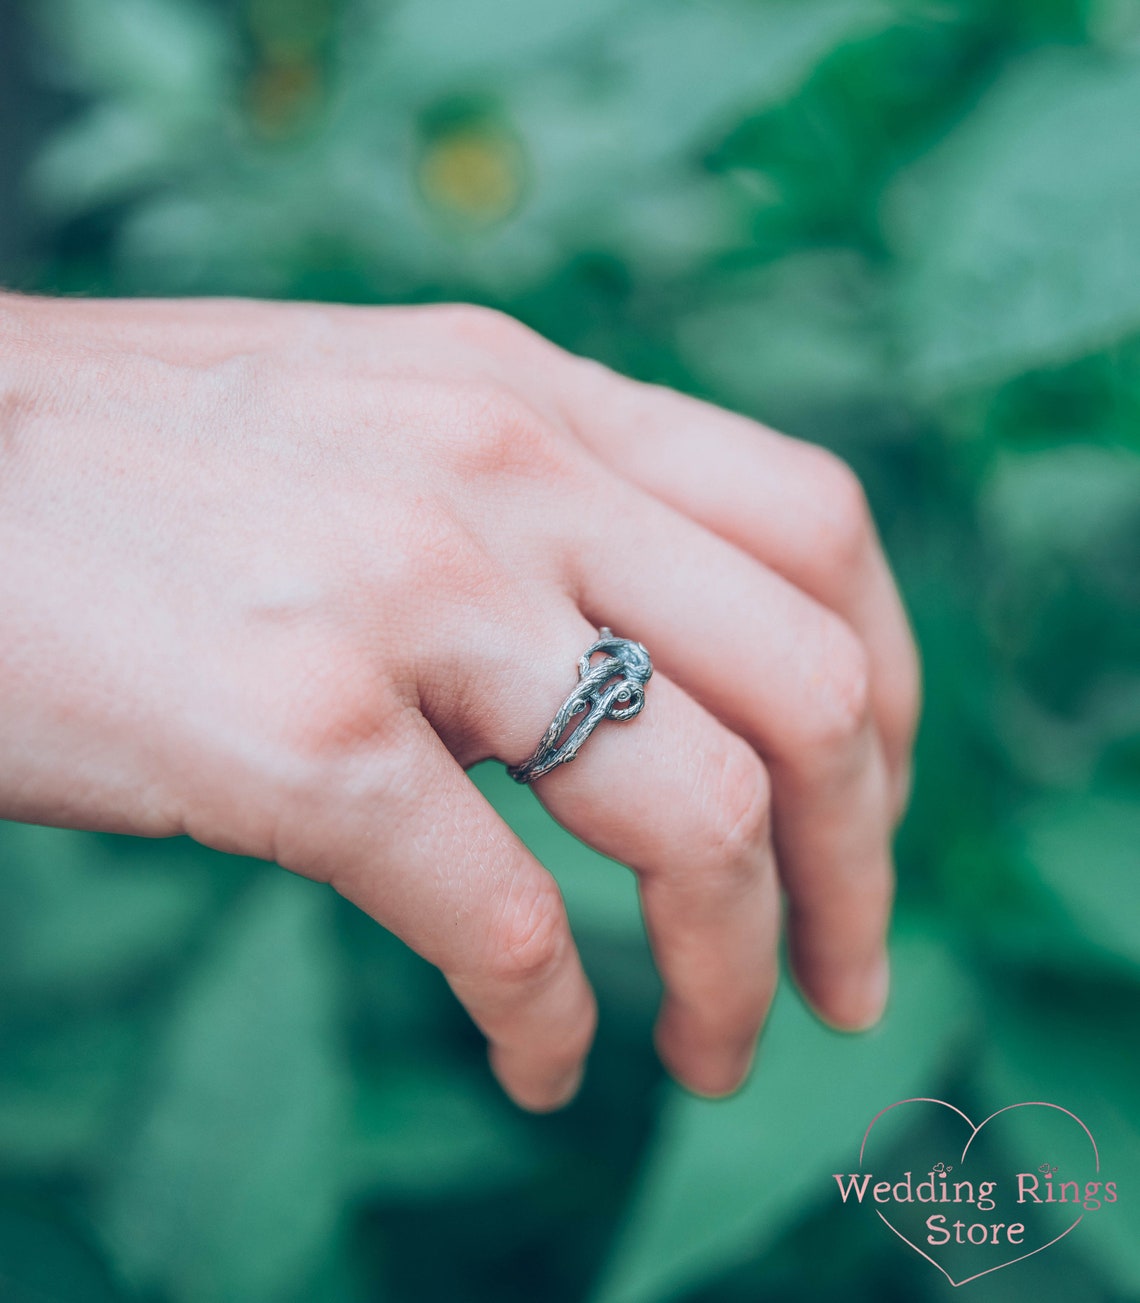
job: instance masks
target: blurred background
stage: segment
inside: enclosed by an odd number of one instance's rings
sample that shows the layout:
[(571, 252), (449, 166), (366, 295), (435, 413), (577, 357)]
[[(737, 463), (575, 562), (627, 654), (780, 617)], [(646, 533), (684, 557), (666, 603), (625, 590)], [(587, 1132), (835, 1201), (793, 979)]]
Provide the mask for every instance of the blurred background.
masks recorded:
[[(568, 348), (740, 410), (839, 451), (862, 475), (923, 647), (927, 693), (914, 803), (900, 839), (893, 1006), (878, 1030), (849, 1038), (822, 1029), (784, 982), (749, 1086), (725, 1104), (692, 1099), (663, 1077), (649, 1039), (658, 993), (629, 874), (574, 842), (492, 763), (472, 775), (559, 878), (601, 1006), (601, 1029), (581, 1098), (561, 1115), (529, 1118), (498, 1095), (479, 1038), (437, 974), (321, 886), (195, 847), (0, 824), (0, 1298), (5, 1303), (435, 1303), (729, 1303), (949, 1299), (951, 1286), (872, 1217), (839, 1205), (831, 1172), (855, 1170), (862, 1131), (877, 1110), (906, 1095), (940, 1095), (979, 1118), (1020, 1099), (1053, 1100), (1085, 1118), (1122, 1196), (1046, 1253), (969, 1285), (974, 1300), (1140, 1300), (1140, 520), (1140, 6), (1129, 0), (0, 0), (0, 284), (62, 295), (232, 294), (390, 303), (461, 298), (504, 308)], [(1016, 1161), (1048, 1143), (1024, 1109)]]

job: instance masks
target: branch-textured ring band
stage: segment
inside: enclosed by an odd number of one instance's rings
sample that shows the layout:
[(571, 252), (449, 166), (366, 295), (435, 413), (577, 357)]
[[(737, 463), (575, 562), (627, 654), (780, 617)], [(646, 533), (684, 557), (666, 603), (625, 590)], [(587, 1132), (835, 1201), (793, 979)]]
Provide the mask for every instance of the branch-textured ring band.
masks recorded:
[[(601, 637), (584, 652), (578, 663), (579, 681), (557, 712), (533, 754), (520, 764), (508, 767), (509, 775), (521, 784), (531, 782), (561, 764), (573, 760), (585, 741), (604, 717), (619, 721), (631, 719), (642, 710), (645, 700), (644, 686), (653, 671), (648, 651), (641, 643), (614, 637), (610, 628), (602, 626)], [(596, 664), (591, 665), (591, 658), (598, 652), (606, 653)], [(567, 729), (576, 720), (575, 726), (567, 734)]]

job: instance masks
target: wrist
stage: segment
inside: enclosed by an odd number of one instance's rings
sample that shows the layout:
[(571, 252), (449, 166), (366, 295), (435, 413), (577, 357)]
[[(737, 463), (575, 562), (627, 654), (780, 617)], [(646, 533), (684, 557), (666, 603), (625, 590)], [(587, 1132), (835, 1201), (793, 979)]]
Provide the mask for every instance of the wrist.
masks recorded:
[(34, 300), (4, 291), (0, 293), (0, 454), (7, 464), (15, 454), (16, 435), (27, 413), (34, 408), (41, 388), (43, 367), (37, 355), (41, 342), (38, 338), (41, 332)]
[(82, 507), (84, 491), (94, 503), (102, 494), (92, 466), (84, 467), (84, 441), (73, 394), (81, 359), (59, 330), (58, 307), (53, 301), (0, 292), (0, 612), (0, 817), (58, 825), (137, 831), (138, 760), (116, 738), (117, 699), (107, 655), (106, 620), (99, 615), (105, 601)]

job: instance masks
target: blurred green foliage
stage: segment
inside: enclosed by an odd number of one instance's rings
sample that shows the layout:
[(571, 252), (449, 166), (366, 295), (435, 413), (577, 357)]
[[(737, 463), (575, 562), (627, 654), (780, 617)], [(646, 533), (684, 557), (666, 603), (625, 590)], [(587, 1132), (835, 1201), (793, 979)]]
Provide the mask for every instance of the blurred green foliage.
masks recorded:
[(663, 1079), (649, 1037), (658, 992), (629, 875), (576, 843), (493, 764), (472, 775), (559, 877), (603, 1013), (583, 1097), (563, 1114), (535, 1119), (512, 1109), (491, 1083), (479, 1038), (437, 974), (323, 888), (195, 847), (0, 825), (0, 1299), (23, 1302), (303, 1303), (703, 1300), (944, 1299), (950, 1286), (879, 1227), (838, 1208), (827, 1173), (850, 1169), (870, 1115), (906, 1094), (939, 1094), (980, 1116), (1020, 1098), (1052, 1099), (1086, 1117), (1126, 1193), (1114, 1216), (1090, 1217), (1063, 1245), (972, 1285), (975, 1300), (1140, 1299), (1140, 1210), (1127, 1175), (1140, 1167), (1140, 10), (1130, 0), (246, 0), (34, 0), (34, 71), (73, 107), (39, 150), (22, 198), (35, 214), (43, 253), (16, 278), (26, 289), (117, 294), (232, 293), (385, 302), (464, 298), (505, 308), (569, 348), (742, 410), (839, 450), (863, 476), (923, 645), (927, 698), (914, 805), (902, 835), (893, 1006), (879, 1030), (846, 1038), (816, 1024), (785, 982), (748, 1087), (727, 1103), (698, 1102)]

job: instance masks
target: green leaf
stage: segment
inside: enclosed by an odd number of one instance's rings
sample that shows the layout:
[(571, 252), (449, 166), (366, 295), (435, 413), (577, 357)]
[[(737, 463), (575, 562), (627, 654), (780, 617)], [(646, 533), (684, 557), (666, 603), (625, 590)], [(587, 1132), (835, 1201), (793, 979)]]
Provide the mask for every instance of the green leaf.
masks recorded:
[(49, 0), (36, 8), (35, 16), (67, 59), (66, 65), (75, 81), (86, 89), (119, 92), (146, 97), (161, 112), (183, 113), (189, 103), (203, 105), (217, 98), (227, 71), (236, 64), (236, 51), (227, 39), (229, 35), (214, 8), (188, 0), (101, 0), (95, 5), (86, 0)]
[(226, 33), (210, 7), (178, 0), (105, 0), (96, 7), (79, 0), (50, 0), (37, 17), (61, 53), (78, 90), (100, 94), (94, 105), (59, 126), (30, 168), (28, 186), (38, 205), (55, 215), (70, 215), (117, 201), (151, 184), (169, 183), (173, 171), (183, 171), (187, 154), (197, 162), (216, 156), (220, 137), (238, 135), (228, 115), (234, 84), (232, 51), (227, 48)]
[(520, 838), (556, 878), (565, 900), (572, 927), (604, 936), (629, 939), (644, 937), (636, 880), (629, 870), (585, 845), (556, 822), (540, 803), (534, 791), (511, 780), (504, 766), (492, 760), (471, 768), (470, 777)]
[(161, 179), (172, 152), (168, 134), (142, 109), (111, 101), (98, 106), (59, 132), (39, 157), (29, 180), (38, 205), (56, 215), (78, 213), (127, 197), (147, 183)]
[(881, 292), (866, 263), (851, 250), (804, 251), (716, 286), (707, 301), (679, 321), (679, 342), (684, 356), (724, 399), (776, 421), (802, 419), (804, 411), (843, 407), (880, 399), (891, 390), (889, 363), (877, 317)]
[(561, 51), (627, 20), (625, 14), (637, 5), (629, 0), (576, 0), (576, 4), (554, 1), (536, 7), (530, 0), (435, 0), (430, 7), (408, 0), (396, 5), (382, 31), (384, 45), (374, 52), (374, 58), (398, 50), (398, 62), (407, 73), (422, 78), (420, 95), (438, 80), (444, 84), (467, 81), (480, 74), (492, 80), (506, 70)]
[(158, 1056), (149, 1093), (141, 1102), (137, 1131), (127, 1140), (123, 1160), (111, 1178), (101, 1221), (107, 1241), (128, 1279), (196, 1303), (253, 1303), (273, 1299), (286, 1284), (315, 1269), (336, 1220), (340, 1199), (347, 1095), (334, 1041), (337, 996), (323, 888), (275, 871), (254, 885), (193, 973), (171, 1017), (169, 1035)]
[(1140, 60), (1110, 60), (1087, 51), (1054, 49), (1020, 60), (944, 142), (905, 176), (892, 200), (899, 243), (913, 264), (902, 286), (901, 336), (911, 353), (916, 378), (925, 386), (943, 388), (999, 381), (1027, 369), (1079, 356), (1140, 328), (1140, 154), (1135, 126), (1140, 117)]
[(299, 1278), (275, 1299), (275, 1303), (384, 1303), (393, 1296), (387, 1285), (383, 1255), (379, 1252), (382, 1237), (372, 1232), (368, 1246), (370, 1271), (366, 1272), (361, 1261), (358, 1243), (354, 1241), (353, 1227), (347, 1226), (326, 1245), (325, 1258), (313, 1275)]
[(51, 1172), (60, 1169), (97, 1170), (106, 1157), (106, 1143), (127, 1083), (145, 1045), (144, 1030), (139, 1020), (130, 1020), (117, 1013), (103, 1016), (87, 1015), (78, 1020), (61, 1023), (57, 1018), (7, 1033), (0, 1044), (0, 1167), (6, 1174)]
[(826, 1197), (828, 1174), (853, 1161), (868, 1121), (885, 1105), (930, 1088), (966, 1029), (971, 1013), (970, 988), (947, 954), (933, 941), (916, 935), (900, 937), (893, 949), (892, 1005), (880, 1026), (857, 1037), (832, 1031), (814, 1019), (784, 981), (776, 1000), (753, 1073), (743, 1089), (726, 1101), (706, 1101), (670, 1088), (658, 1133), (623, 1231), (595, 1299), (597, 1303), (657, 1303), (760, 1253), (806, 1211)]
[[(889, 7), (874, 0), (720, 0), (695, 8), (683, 0), (523, 4), (516, 0), (447, 0), (442, 9), (405, 2), (342, 23), (322, 110), (289, 149), (262, 150), (251, 140), (223, 24), (184, 0), (111, 0), (107, 18), (92, 0), (67, 0), (64, 51), (84, 82), (105, 89), (95, 110), (57, 129), (31, 174), (38, 202), (56, 214), (74, 214), (115, 199), (128, 201), (115, 243), (127, 285), (139, 292), (288, 294), (299, 269), (323, 265), (322, 250), (350, 262), (343, 281), (383, 295), (447, 281), (497, 296), (540, 281), (583, 244), (610, 250), (646, 272), (677, 273), (722, 250), (748, 247), (749, 229), (731, 184), (700, 169), (700, 153), (737, 125), (740, 113), (769, 106), (793, 93), (822, 57), (850, 38), (889, 23)], [(415, 178), (423, 121), (457, 103), (478, 103), (494, 113), (519, 151), (520, 201), (508, 215), (476, 233), (454, 228), (426, 203)], [(146, 50), (164, 32), (167, 46), (153, 57), (178, 93), (147, 76)], [(113, 43), (124, 27), (122, 56)]]
[(724, 0), (695, 4), (657, 1), (641, 6), (629, 22), (617, 25), (607, 41), (607, 54), (613, 65), (616, 94), (609, 106), (618, 140), (625, 132), (631, 160), (639, 163), (689, 147), (735, 126), (742, 114), (780, 101), (795, 91), (823, 57), (839, 45), (890, 21), (886, 5), (862, 0), (769, 0), (761, 4)]
[(597, 46), (566, 55), (507, 89), (504, 107), (518, 124), (532, 163), (532, 188), (517, 218), (505, 226), (498, 255), (512, 263), (513, 280), (534, 272), (523, 261), (561, 255), (582, 246), (611, 248), (645, 273), (675, 272), (729, 247), (747, 247), (750, 240), (727, 181), (701, 174), (699, 156), (737, 125), (742, 114), (761, 110), (793, 94), (825, 55), (847, 40), (886, 23), (886, 6), (857, 0), (773, 0), (763, 5), (720, 0), (698, 6), (654, 0), (613, 19), (605, 33), (603, 75), (599, 75)]
[(116, 1287), (105, 1265), (59, 1210), (21, 1207), (0, 1202), (0, 1298), (6, 1303), (116, 1303), (124, 1297)]
[(0, 908), (5, 920), (5, 945), (0, 954), (0, 977), (18, 985), (22, 996), (72, 995), (86, 1000), (166, 963), (195, 926), (202, 922), (214, 898), (207, 881), (176, 856), (164, 864), (165, 844), (154, 848), (147, 861), (126, 867), (116, 854), (116, 841), (102, 836), (43, 827), (0, 823)]
[[(1073, 1239), (1112, 1280), (1121, 1297), (1133, 1297), (1140, 1288), (1140, 1250), (1133, 1173), (1140, 1169), (1140, 1098), (1137, 1094), (1134, 1027), (1138, 993), (1137, 986), (1084, 987), (1070, 975), (1064, 978), (1061, 988), (1044, 988), (1035, 999), (1012, 999), (996, 991), (986, 1007), (991, 1030), (977, 1080), (987, 1112), (1024, 1100), (1044, 1100), (1074, 1112), (1092, 1132), (1101, 1158), (1100, 1180), (1117, 1182), (1120, 1202), (1087, 1211)], [(1011, 1132), (1019, 1138), (1018, 1153), (1049, 1152), (1046, 1111), (1021, 1108), (1010, 1113)]]
[(1124, 448), (1072, 443), (1053, 448), (1020, 453), (1000, 452), (988, 473), (979, 505), (983, 523), (1004, 546), (1015, 548), (1019, 555), (1036, 558), (1059, 554), (1076, 558), (1105, 544), (1119, 548), (1126, 533), (1140, 539), (1140, 456)]
[(1048, 802), (1025, 815), (1022, 825), (1025, 857), (1067, 918), (1069, 925), (1085, 942), (1140, 964), (1140, 800), (1123, 796), (1097, 795)]
[[(557, 97), (573, 97), (578, 115), (567, 100), (551, 125), (559, 130), (548, 142), (556, 148), (578, 133), (609, 152), (612, 161), (638, 167), (734, 125), (739, 112), (776, 101), (793, 91), (825, 54), (852, 37), (889, 21), (887, 5), (865, 0), (709, 0), (697, 7), (684, 0), (585, 0), (553, 2), (537, 7), (522, 0), (446, 0), (428, 7), (404, 0), (381, 31), (383, 42), (372, 57), (391, 64), (392, 77), (410, 99), (479, 87), (500, 94), (504, 81), (521, 87), (523, 102), (533, 101), (535, 91), (554, 82)], [(597, 136), (594, 129), (603, 122), (609, 129)]]
[(418, 1063), (414, 1065), (390, 1064), (380, 1068), (375, 1081), (360, 1080), (348, 1163), (352, 1184), (363, 1196), (407, 1200), (478, 1190), (489, 1191), (533, 1174), (539, 1158), (523, 1117), (494, 1086), (453, 1065)]

